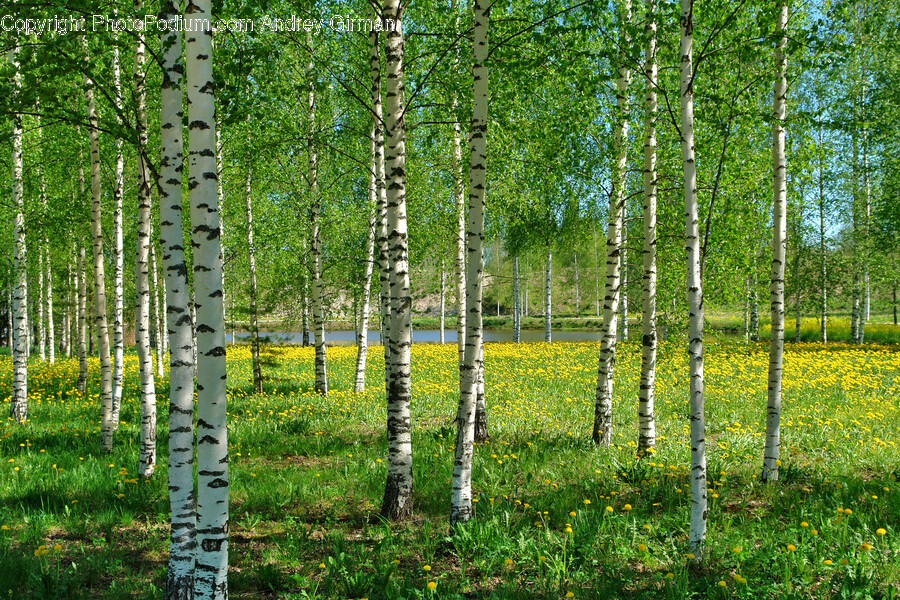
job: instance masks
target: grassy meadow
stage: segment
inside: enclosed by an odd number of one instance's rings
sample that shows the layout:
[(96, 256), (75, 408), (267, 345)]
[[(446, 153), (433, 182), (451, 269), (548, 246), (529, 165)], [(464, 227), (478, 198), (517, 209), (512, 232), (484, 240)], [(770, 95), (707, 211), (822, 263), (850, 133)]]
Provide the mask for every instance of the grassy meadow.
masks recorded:
[[(265, 352), (266, 395), (253, 396), (248, 347), (229, 347), (229, 430), (231, 481), (230, 594), (232, 598), (783, 598), (900, 598), (900, 346), (787, 345), (785, 360), (781, 482), (760, 485), (768, 345), (724, 341), (706, 344), (706, 398), (709, 499), (708, 536), (703, 565), (695, 565), (686, 549), (689, 510), (687, 388), (687, 358), (683, 342), (661, 344), (657, 384), (658, 451), (639, 461), (634, 456), (640, 344), (622, 344), (617, 358), (614, 447), (597, 450), (590, 442), (598, 344), (490, 344), (485, 351), (490, 443), (477, 446), (473, 479), (477, 503), (474, 521), (452, 532), (448, 524), (457, 381), (455, 345), (417, 345), (412, 348), (414, 392), (415, 517), (408, 523), (388, 524), (377, 517), (387, 471), (381, 346), (370, 347), (367, 394), (352, 394), (353, 347), (328, 348), (331, 393), (324, 399), (313, 394), (313, 348), (269, 347)], [(24, 426), (5, 419), (0, 426), (0, 598), (160, 598), (164, 584), (168, 541), (168, 506), (166, 476), (168, 381), (157, 381), (160, 465), (150, 481), (137, 478), (139, 394), (137, 357), (128, 354), (122, 417), (111, 456), (99, 453), (98, 362), (93, 359), (87, 396), (76, 394), (77, 360), (60, 360), (53, 366), (32, 361), (29, 371), (29, 420)], [(9, 397), (11, 361), (0, 357), (0, 389)]]

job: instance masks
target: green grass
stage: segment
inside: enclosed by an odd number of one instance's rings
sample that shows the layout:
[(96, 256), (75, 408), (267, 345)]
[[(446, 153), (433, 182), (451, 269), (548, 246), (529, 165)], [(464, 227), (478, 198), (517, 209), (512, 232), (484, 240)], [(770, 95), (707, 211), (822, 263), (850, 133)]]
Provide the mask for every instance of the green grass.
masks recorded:
[[(562, 598), (570, 591), (577, 598), (900, 598), (900, 460), (897, 453), (900, 385), (898, 347), (791, 345), (786, 358), (781, 482), (759, 484), (765, 413), (767, 344), (709, 343), (706, 348), (707, 442), (710, 493), (708, 538), (702, 566), (685, 557), (689, 500), (685, 352), (681, 343), (662, 344), (658, 377), (658, 450), (642, 461), (633, 457), (640, 346), (621, 344), (617, 365), (614, 443), (610, 449), (594, 449), (589, 439), (598, 346), (593, 344), (487, 345), (486, 355), (490, 443), (477, 447), (474, 471), (476, 517), (454, 531), (447, 524), (456, 395), (455, 345), (413, 347), (415, 513), (410, 523), (385, 523), (377, 515), (387, 469), (380, 347), (371, 348), (367, 373), (371, 392), (360, 396), (351, 393), (355, 347), (329, 347), (330, 396), (325, 400), (311, 393), (313, 351), (309, 348), (268, 348), (266, 395), (253, 397), (247, 347), (229, 348), (231, 492), (230, 593), (233, 598)], [(100, 455), (96, 360), (86, 399), (74, 393), (77, 363), (30, 364), (30, 420), (23, 426), (6, 421), (0, 432), (0, 595), (15, 598), (160, 598), (167, 556), (166, 411), (167, 381), (158, 382), (160, 467), (149, 482), (136, 479), (138, 443), (138, 374), (133, 354), (126, 363), (126, 393), (113, 455)], [(10, 363), (0, 360), (0, 382), (9, 390)]]

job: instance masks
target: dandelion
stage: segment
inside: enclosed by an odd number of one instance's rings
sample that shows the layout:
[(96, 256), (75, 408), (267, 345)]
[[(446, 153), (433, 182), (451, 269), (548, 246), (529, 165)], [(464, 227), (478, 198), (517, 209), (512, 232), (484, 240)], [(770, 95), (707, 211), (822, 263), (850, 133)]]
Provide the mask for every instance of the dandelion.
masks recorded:
[(541, 563), (545, 562), (547, 559), (547, 557), (542, 555), (541, 554), (538, 558), (538, 561)]
[(319, 566), (320, 569), (322, 569), (326, 568), (326, 565), (324, 563), (320, 563)]
[(513, 567), (515, 563), (514, 562), (512, 559), (508, 558), (504, 560), (504, 565), (509, 568)]
[(565, 597), (568, 598), (574, 598), (574, 593), (570, 591), (566, 593)]
[(727, 582), (725, 580), (721, 580), (718, 582), (718, 586), (723, 588), (727, 586)]
[(824, 565), (829, 566), (833, 565), (833, 563), (830, 559), (826, 559), (822, 561)]
[(688, 559), (694, 559), (697, 557), (692, 553), (688, 553), (683, 556)]
[(817, 529), (813, 529), (809, 532), (814, 536), (817, 536), (819, 532), (818, 531)]
[(805, 521), (804, 521), (800, 523), (801, 528), (802, 527), (805, 528), (809, 527), (809, 524)]
[(433, 591), (435, 590), (437, 586), (437, 582), (435, 581), (428, 581), (427, 586), (428, 590)]
[(796, 550), (796, 546), (792, 544), (788, 544), (787, 547), (786, 547), (789, 552), (793, 552)]
[(879, 536), (885, 536), (887, 532), (884, 528), (878, 528), (875, 533)]
[(424, 565), (423, 568), (423, 570), (427, 572), (431, 571), (432, 567), (429, 565)]
[(866, 543), (864, 543), (859, 546), (859, 550), (862, 552), (867, 552), (871, 550), (872, 548), (871, 544)]
[(642, 544), (638, 544), (637, 548), (639, 552), (643, 552), (642, 553), (647, 551), (647, 547), (645, 544), (641, 543)]
[(53, 548), (53, 550), (58, 552), (62, 550), (62, 546), (59, 544), (55, 544)]
[(845, 558), (844, 558), (840, 560), (840, 564), (845, 566), (848, 565), (849, 565), (849, 560)]
[(569, 515), (570, 517), (574, 517), (578, 514), (574, 511), (570, 511)]
[(611, 506), (606, 506), (605, 511), (611, 513), (614, 511), (613, 507)]
[(622, 509), (624, 511), (630, 511), (632, 508), (633, 507), (629, 504), (625, 504)]
[(583, 504), (587, 505), (591, 504), (591, 501), (588, 499), (584, 499), (583, 502)]
[(670, 572), (665, 575), (666, 580), (667, 579), (672, 579), (675, 577), (674, 573)]
[(743, 550), (739, 547), (734, 547), (733, 549), (732, 547), (732, 552), (736, 554), (740, 553)]
[(565, 529), (565, 533), (569, 534), (573, 533), (573, 528), (572, 530), (571, 526), (567, 526)]

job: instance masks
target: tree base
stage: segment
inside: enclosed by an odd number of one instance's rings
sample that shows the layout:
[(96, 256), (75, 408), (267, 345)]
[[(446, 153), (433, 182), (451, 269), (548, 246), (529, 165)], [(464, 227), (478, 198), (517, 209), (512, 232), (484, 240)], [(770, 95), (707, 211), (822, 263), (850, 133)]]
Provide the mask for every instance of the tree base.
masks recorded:
[(400, 486), (400, 476), (389, 474), (387, 480), (381, 509), (380, 513), (383, 518), (393, 521), (401, 521), (406, 519), (412, 514), (413, 500), (413, 491), (410, 473), (410, 482), (408, 486)]

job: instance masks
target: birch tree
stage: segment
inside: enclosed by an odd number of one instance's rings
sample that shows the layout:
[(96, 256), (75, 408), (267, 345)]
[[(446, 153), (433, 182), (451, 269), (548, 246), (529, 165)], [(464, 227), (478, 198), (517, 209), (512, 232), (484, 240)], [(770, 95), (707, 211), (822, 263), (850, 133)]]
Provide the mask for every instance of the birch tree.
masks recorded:
[(638, 455), (642, 456), (655, 445), (655, 416), (654, 409), (657, 342), (656, 319), (656, 295), (657, 273), (656, 257), (657, 235), (656, 210), (658, 187), (656, 167), (657, 157), (656, 125), (657, 115), (657, 87), (658, 83), (656, 56), (657, 0), (646, 0), (645, 33), (646, 40), (644, 70), (644, 76), (646, 80), (644, 163), (643, 250), (642, 325), (642, 356), (638, 414), (639, 420)]
[[(609, 198), (609, 216), (607, 242), (604, 311), (601, 346), (596, 389), (594, 421), (592, 437), (595, 444), (609, 446), (611, 442), (613, 385), (617, 336), (617, 324), (621, 287), (621, 259), (623, 222), (626, 196), (624, 187), (625, 183), (627, 159), (627, 143), (629, 126), (628, 115), (628, 87), (630, 80), (630, 70), (627, 65), (624, 48), (618, 58), (616, 89), (616, 122), (614, 136), (615, 163), (613, 167), (611, 188)], [(621, 38), (627, 46), (629, 37), (627, 32), (631, 19), (631, 0), (624, 0)]]
[(98, 350), (100, 362), (101, 430), (101, 444), (104, 452), (112, 452), (114, 425), (113, 421), (112, 372), (110, 360), (103, 243), (102, 227), (100, 143), (99, 138), (98, 119), (94, 98), (94, 83), (89, 77), (85, 77), (85, 94), (87, 103), (89, 128), (91, 177), (91, 213), (94, 289), (94, 319), (97, 330)]
[[(24, 212), (25, 208), (23, 178), (23, 138), (22, 115), (18, 111), (11, 114), (12, 170), (12, 199), (15, 211), (14, 222), (14, 246), (12, 308), (12, 336), (13, 374), (10, 415), (16, 422), (24, 423), (27, 418), (27, 328), (27, 294), (28, 290), (27, 269), (27, 254)], [(12, 92), (16, 101), (21, 89), (21, 77), (18, 60), (18, 48), (10, 51), (9, 59), (14, 70), (12, 81)]]
[(247, 231), (247, 244), (249, 276), (250, 314), (251, 347), (254, 393), (262, 395), (262, 376), (260, 360), (260, 344), (258, 324), (258, 295), (253, 222), (252, 193), (252, 169), (250, 151), (248, 150), (246, 161), (246, 168), (244, 192), (245, 202), (245, 212)]
[(310, 221), (310, 243), (313, 316), (315, 332), (315, 392), (326, 396), (328, 391), (325, 338), (325, 321), (323, 296), (324, 284), (322, 277), (320, 227), (321, 200), (319, 194), (318, 171), (318, 157), (315, 138), (316, 132), (316, 100), (312, 59), (308, 67), (309, 78), (308, 99), (309, 136), (308, 141), (308, 173), (311, 199), (309, 215)]
[[(385, 125), (383, 112), (381, 70), (381, 52), (378, 32), (374, 30), (369, 33), (370, 55), (370, 98), (372, 103), (374, 152), (373, 161), (373, 170), (375, 175), (376, 197), (376, 246), (378, 258), (380, 312), (381, 316), (380, 331), (385, 363), (385, 374), (390, 372), (389, 332), (390, 306), (390, 278), (391, 266), (388, 254), (387, 223), (387, 200), (385, 174)], [(380, 19), (381, 15), (375, 14), (373, 18)]]
[(707, 499), (705, 438), (703, 351), (703, 299), (700, 269), (700, 244), (696, 166), (694, 144), (693, 88), (694, 74), (692, 46), (693, 30), (693, 0), (681, 0), (680, 27), (681, 31), (680, 54), (680, 131), (682, 155), (686, 231), (685, 235), (687, 262), (687, 288), (689, 319), (688, 343), (690, 388), (691, 510), (688, 542), (691, 551), (699, 562), (702, 558), (702, 551), (706, 535)]
[(470, 130), (470, 160), (469, 181), (466, 313), (466, 339), (463, 364), (460, 369), (460, 397), (457, 415), (457, 430), (452, 487), (450, 520), (452, 524), (468, 521), (472, 513), (471, 483), (473, 450), (475, 437), (477, 400), (483, 364), (482, 300), (483, 288), (484, 225), (487, 147), (487, 128), (489, 77), (487, 62), (489, 47), (489, 0), (475, 0), (473, 5), (474, 23), (474, 58), (472, 70), (474, 82), (473, 109)]
[[(354, 382), (354, 392), (359, 393), (365, 392), (365, 374), (368, 344), (368, 330), (371, 284), (374, 265), (375, 242), (378, 211), (378, 186), (375, 165), (377, 154), (375, 135), (375, 125), (372, 126), (371, 141), (372, 170), (370, 170), (368, 188), (369, 208), (366, 243), (365, 247), (366, 251), (361, 295), (360, 318), (357, 330), (357, 355)], [(373, 32), (376, 36), (376, 40), (373, 46), (377, 53), (377, 32)]]
[(388, 256), (391, 267), (390, 278), (390, 321), (388, 341), (389, 369), (386, 373), (388, 456), (388, 473), (381, 510), (382, 517), (393, 519), (406, 518), (412, 510), (413, 494), (412, 454), (410, 408), (411, 394), (410, 353), (411, 341), (411, 293), (409, 281), (409, 268), (406, 204), (406, 176), (404, 74), (404, 41), (402, 25), (403, 4), (398, 0), (384, 0), (382, 15), (386, 35), (385, 54), (385, 148)]
[(784, 128), (787, 89), (785, 48), (788, 8), (785, 0), (776, 0), (777, 13), (775, 57), (776, 78), (773, 93), (772, 159), (773, 163), (773, 250), (771, 278), (771, 336), (769, 356), (766, 431), (762, 477), (762, 481), (777, 481), (779, 473), (780, 439), (780, 425), (782, 394), (783, 354), (784, 346), (786, 231), (786, 195), (785, 132)]
[(192, 0), (186, 12), (186, 75), (189, 141), (189, 182), (191, 214), (191, 239), (193, 249), (197, 344), (197, 458), (198, 466), (196, 575), (194, 593), (199, 599), (225, 600), (227, 596), (229, 489), (226, 401), (226, 359), (220, 245), (219, 213), (216, 184), (217, 175), (216, 154), (215, 90), (212, 59), (211, 0)]
[[(141, 404), (141, 416), (139, 474), (146, 478), (153, 474), (156, 464), (156, 401), (153, 362), (150, 347), (150, 281), (149, 277), (151, 236), (151, 177), (146, 158), (148, 144), (144, 63), (146, 48), (143, 36), (139, 34), (135, 43), (135, 57), (133, 73), (133, 95), (136, 109), (138, 145), (138, 222), (137, 251), (135, 267), (136, 309), (136, 324), (135, 337), (140, 368)], [(143, 7), (136, 1), (134, 9), (139, 10)]]
[[(191, 600), (194, 596), (194, 574), (196, 539), (196, 500), (193, 479), (193, 449), (194, 443), (193, 404), (194, 365), (191, 314), (188, 306), (190, 299), (185, 261), (181, 197), (183, 156), (182, 55), (181, 30), (171, 28), (161, 33), (163, 77), (160, 96), (161, 145), (160, 178), (160, 221), (161, 255), (166, 282), (166, 312), (170, 315), (168, 335), (171, 349), (170, 364), (168, 480), (171, 511), (169, 558), (165, 594), (166, 600)], [(160, 7), (160, 19), (175, 24), (179, 11), (178, 0), (165, 0)]]
[[(124, 167), (123, 140), (118, 136), (115, 141), (116, 154), (113, 197), (114, 210), (113, 214), (114, 262), (114, 313), (113, 336), (113, 411), (112, 419), (114, 428), (118, 428), (123, 387), (124, 327), (124, 297), (123, 284), (124, 262), (123, 225)], [(113, 73), (114, 97), (117, 107), (117, 116), (122, 110), (121, 74), (118, 45), (113, 47)]]

